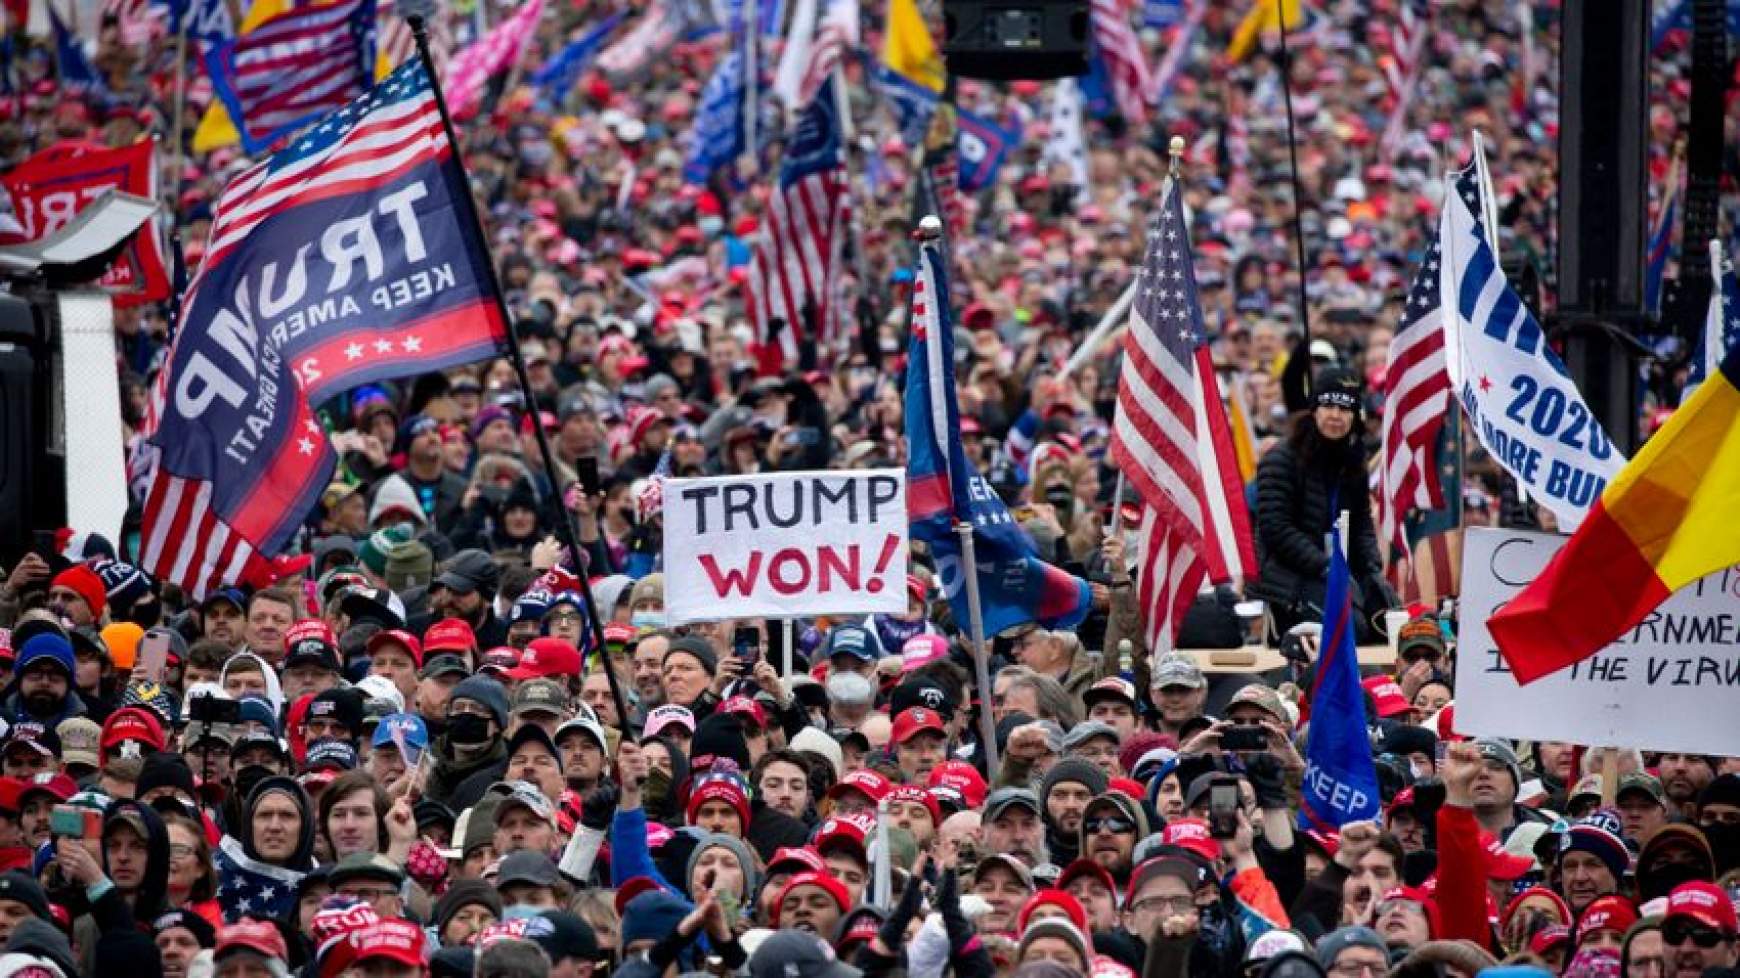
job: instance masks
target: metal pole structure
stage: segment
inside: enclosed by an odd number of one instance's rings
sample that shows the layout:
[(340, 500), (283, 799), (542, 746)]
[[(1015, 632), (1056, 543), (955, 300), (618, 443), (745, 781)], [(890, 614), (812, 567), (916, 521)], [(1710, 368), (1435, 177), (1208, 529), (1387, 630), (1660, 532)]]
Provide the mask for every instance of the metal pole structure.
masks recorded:
[[(1302, 333), (1308, 350), (1311, 337), (1308, 312), (1306, 277), (1308, 268), (1302, 226), (1303, 188), (1299, 178), (1295, 119), (1290, 76), (1291, 62), (1288, 44), (1285, 11), (1279, 7), (1286, 0), (1274, 0), (1277, 5), (1277, 21), (1280, 39), (1280, 69), (1287, 124), (1287, 139), (1290, 161), (1290, 177), (1293, 194), (1293, 226), (1298, 265), (1298, 298)], [(1311, 378), (1307, 370), (1305, 383), (1309, 395)]]
[(758, 139), (759, 105), (759, 43), (760, 20), (758, 0), (746, 0), (744, 7), (744, 35), (742, 39), (745, 67), (744, 89), (745, 93), (743, 116), (745, 151), (749, 157), (751, 173), (758, 172), (760, 162)]
[(995, 783), (999, 767), (995, 725), (992, 715), (992, 686), (989, 672), (977, 573), (975, 540), (972, 524), (960, 521), (953, 527), (960, 537), (962, 570), (968, 599), (972, 648), (976, 682), (980, 693), (980, 735), (983, 741), (987, 768), (986, 777), (988, 783)]
[[(613, 702), (618, 714), (618, 726), (624, 738), (632, 738), (626, 702), (606, 647), (600, 615), (587, 574), (572, 517), (566, 507), (557, 502), (559, 517), (556, 528), (560, 540), (573, 556), (582, 597), (590, 623), (593, 641), (600, 654)], [(521, 354), (514, 320), (506, 304), (493, 259), (484, 261), (485, 272), (508, 338), (509, 354), (520, 387), (531, 412), (536, 443), (553, 493), (560, 498), (555, 458), (542, 424), (524, 360)], [(419, 56), (430, 78), (433, 95), (456, 162), (463, 172), (463, 156), (429, 51), (426, 24), (422, 16), (413, 16), (406, 18), (412, 29)], [(487, 241), (472, 197), (466, 193), (466, 206), (461, 209), (462, 220), (468, 217), (476, 240)]]
[(1076, 369), (1093, 357), (1102, 343), (1123, 321), (1136, 297), (1137, 285), (1133, 280), (1102, 316), (1099, 322), (1071, 356), (1057, 376), (1058, 381), (1065, 379)]
[(164, 184), (169, 196), (169, 208), (172, 215), (178, 213), (183, 170), (185, 165), (184, 146), (184, 126), (186, 79), (186, 50), (189, 18), (194, 14), (190, 6), (182, 12), (180, 27), (176, 35), (174, 84), (171, 135), (172, 142), (171, 171)]
[(781, 674), (789, 680), (793, 671), (793, 647), (795, 639), (795, 629), (793, 619), (788, 617), (780, 619), (780, 625), (782, 632), (782, 656), (783, 660)]

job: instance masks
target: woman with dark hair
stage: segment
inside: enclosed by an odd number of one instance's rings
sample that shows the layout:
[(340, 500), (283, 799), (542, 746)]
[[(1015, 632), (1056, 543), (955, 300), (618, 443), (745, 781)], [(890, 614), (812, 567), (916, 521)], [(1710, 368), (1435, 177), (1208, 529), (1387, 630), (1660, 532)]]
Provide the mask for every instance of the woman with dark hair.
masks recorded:
[(1329, 556), (1325, 541), (1341, 511), (1350, 513), (1346, 550), (1354, 585), (1355, 620), (1362, 640), (1370, 636), (1369, 616), (1388, 606), (1388, 593), (1382, 583), (1378, 543), (1370, 507), (1362, 432), (1360, 387), (1357, 378), (1347, 370), (1332, 368), (1321, 373), (1313, 386), (1313, 409), (1296, 418), (1290, 437), (1272, 448), (1260, 461), (1256, 482), (1256, 541), (1260, 579), (1251, 592), (1268, 602), (1277, 632), (1283, 634), (1297, 622), (1322, 620)]

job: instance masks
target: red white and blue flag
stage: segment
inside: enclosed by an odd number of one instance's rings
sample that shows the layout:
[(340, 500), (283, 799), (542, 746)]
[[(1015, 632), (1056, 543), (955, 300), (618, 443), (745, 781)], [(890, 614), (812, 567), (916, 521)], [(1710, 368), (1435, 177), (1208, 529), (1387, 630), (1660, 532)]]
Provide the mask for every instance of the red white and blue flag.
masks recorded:
[(358, 385), (431, 371), (492, 356), (505, 342), (506, 330), (490, 281), (487, 250), (472, 212), (466, 177), (444, 132), (429, 76), (419, 60), (398, 68), (373, 90), (231, 182), (218, 202), (205, 258), (187, 293), (173, 346), (152, 398), (147, 455), (135, 468), (146, 475), (141, 566), (199, 596), (222, 584), (269, 581), (276, 570), (270, 558), (282, 550), (330, 480), (337, 459), (310, 407)]
[(943, 261), (936, 242), (923, 243), (913, 289), (905, 400), (905, 431), (908, 442), (908, 506), (912, 536), (927, 543), (934, 555), (941, 583), (958, 623), (970, 620), (957, 525), (963, 523), (973, 527), (984, 633), (990, 635), (1033, 621), (1049, 628), (1072, 628), (1085, 618), (1092, 600), (1087, 583), (1040, 559), (1032, 541), (990, 485), (963, 454), (954, 372), (954, 330)]
[(369, 89), (375, 62), (375, 0), (341, 0), (323, 5), (293, 7), (269, 19), (241, 36), (208, 48), (205, 57), (214, 92), (236, 123), (245, 151), (255, 154), (356, 99)]

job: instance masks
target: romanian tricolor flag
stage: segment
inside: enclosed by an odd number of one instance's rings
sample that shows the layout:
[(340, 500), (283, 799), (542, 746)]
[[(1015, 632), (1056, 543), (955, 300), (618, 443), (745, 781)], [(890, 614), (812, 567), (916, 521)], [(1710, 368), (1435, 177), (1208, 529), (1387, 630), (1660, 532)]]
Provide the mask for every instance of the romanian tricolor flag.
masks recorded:
[(1518, 682), (1527, 683), (1579, 662), (1613, 642), (1677, 590), (1740, 560), (1740, 414), (1740, 352), (1724, 359), (1718, 374), (1707, 379), (1608, 486), (1579, 529), (1535, 580), (1490, 620), (1490, 630)]

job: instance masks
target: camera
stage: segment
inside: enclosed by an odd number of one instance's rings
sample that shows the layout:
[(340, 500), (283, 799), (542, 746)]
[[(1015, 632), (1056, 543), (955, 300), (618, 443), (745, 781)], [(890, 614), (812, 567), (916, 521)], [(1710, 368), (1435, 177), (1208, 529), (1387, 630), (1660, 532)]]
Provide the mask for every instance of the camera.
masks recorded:
[(201, 724), (232, 724), (240, 722), (240, 703), (235, 700), (206, 695), (194, 698), (191, 704), (189, 718), (192, 723)]

